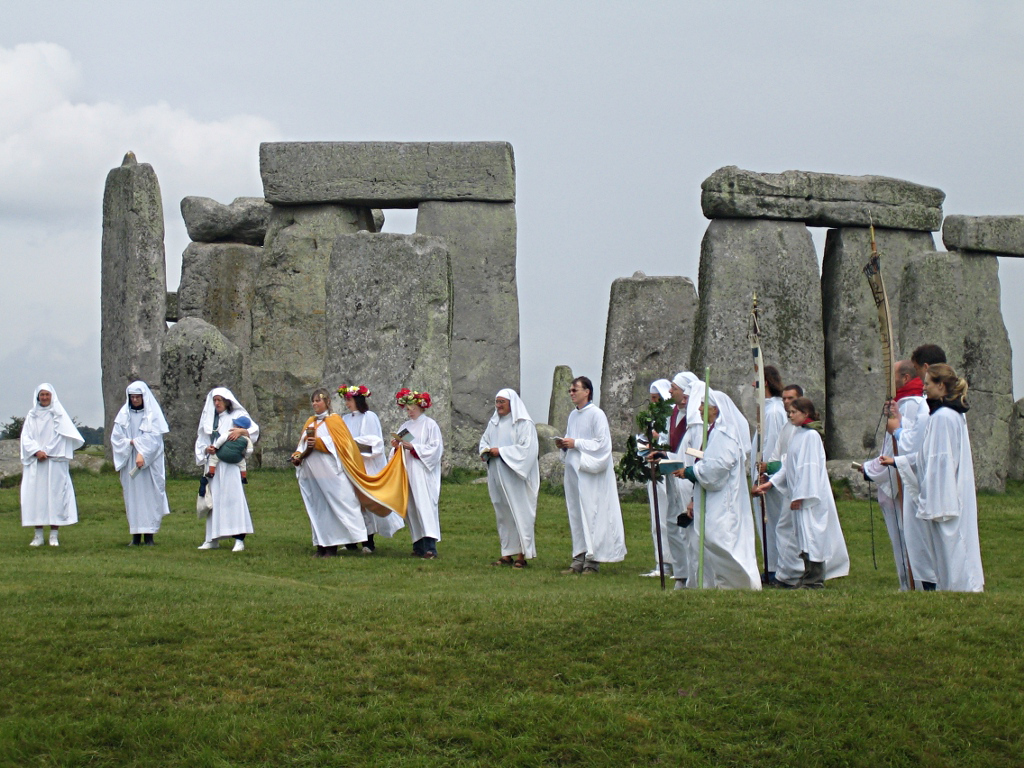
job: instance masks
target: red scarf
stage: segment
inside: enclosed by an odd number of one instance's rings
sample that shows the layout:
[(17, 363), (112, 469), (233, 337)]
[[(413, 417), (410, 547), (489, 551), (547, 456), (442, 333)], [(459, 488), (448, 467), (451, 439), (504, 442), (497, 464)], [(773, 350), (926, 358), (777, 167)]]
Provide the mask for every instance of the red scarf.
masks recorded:
[(901, 387), (897, 389), (895, 400), (898, 401), (906, 397), (923, 395), (924, 388), (922, 380), (918, 377), (914, 377)]
[(669, 440), (670, 448), (672, 452), (677, 452), (681, 441), (686, 430), (686, 425), (685, 410), (682, 417), (677, 426), (675, 419), (680, 412), (678, 404), (673, 407), (672, 416), (670, 421)]

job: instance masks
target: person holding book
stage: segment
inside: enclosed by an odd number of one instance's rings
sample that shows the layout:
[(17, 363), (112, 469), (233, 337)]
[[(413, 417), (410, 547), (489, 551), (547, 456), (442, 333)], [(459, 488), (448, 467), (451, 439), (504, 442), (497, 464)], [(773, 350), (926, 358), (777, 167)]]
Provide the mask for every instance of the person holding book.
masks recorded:
[(495, 512), (501, 551), (501, 557), (491, 565), (525, 568), (528, 560), (537, 557), (534, 534), (539, 486), (538, 444), (536, 428), (518, 394), (513, 389), (501, 389), (495, 397), (495, 410), (486, 427), (478, 448), (482, 460), (487, 464), (488, 490)]
[(126, 389), (126, 401), (115, 418), (110, 437), (114, 468), (120, 475), (127, 518), (132, 539), (128, 546), (155, 545), (154, 535), (159, 531), (163, 518), (170, 513), (165, 486), (164, 434), (170, 431), (159, 403), (145, 382), (135, 380)]
[[(213, 499), (213, 507), (206, 515), (206, 539), (198, 548), (202, 550), (219, 549), (221, 538), (234, 538), (233, 552), (245, 551), (245, 536), (253, 531), (253, 525), (242, 482), (241, 472), (237, 463), (222, 461), (213, 478), (209, 479), (210, 488)], [(213, 446), (224, 430), (228, 433), (228, 440), (239, 440), (244, 436), (255, 442), (259, 437), (259, 427), (229, 389), (217, 386), (208, 393), (199, 422), (195, 447), (196, 465), (206, 465), (208, 460), (218, 450)], [(231, 422), (242, 417), (249, 418), (251, 426), (247, 428), (235, 426)]]
[(409, 495), (406, 518), (413, 541), (413, 555), (426, 559), (434, 559), (438, 557), (436, 545), (441, 538), (439, 515), (439, 498), (441, 486), (441, 463), (444, 447), (440, 429), (436, 422), (423, 412), (431, 406), (430, 393), (411, 390), (397, 393), (396, 400), (408, 417), (397, 433), (393, 433), (391, 443), (394, 450), (406, 451), (405, 465), (408, 477)]
[[(651, 571), (642, 573), (642, 577), (659, 578), (663, 570), (668, 579), (673, 575), (673, 562), (668, 543), (668, 513), (667, 480), (663, 479), (658, 482), (647, 481), (647, 485), (654, 559), (654, 567)], [(657, 379), (649, 385), (649, 398), (651, 403), (668, 402), (672, 399), (671, 390), (672, 383), (667, 379)], [(669, 445), (669, 425), (665, 425), (664, 431), (654, 434), (655, 445), (648, 446), (649, 450), (656, 451)], [(656, 525), (655, 514), (655, 494), (658, 502), (660, 528)], [(659, 550), (659, 537), (661, 546)]]

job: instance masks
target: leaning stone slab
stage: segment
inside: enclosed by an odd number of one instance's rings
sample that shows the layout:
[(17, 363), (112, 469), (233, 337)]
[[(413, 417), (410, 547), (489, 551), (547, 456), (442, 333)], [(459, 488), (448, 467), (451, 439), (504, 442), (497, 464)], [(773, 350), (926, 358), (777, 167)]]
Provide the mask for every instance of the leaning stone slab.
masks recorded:
[(615, 279), (611, 287), (600, 389), (600, 406), (608, 418), (615, 450), (624, 450), (627, 437), (636, 432), (635, 413), (649, 402), (649, 388), (652, 381), (661, 378), (671, 379), (675, 373), (689, 368), (698, 301), (696, 289), (690, 279), (676, 276), (649, 277), (639, 272), (630, 277)]
[[(327, 351), (321, 382), (332, 391), (343, 385), (366, 385), (371, 389), (370, 407), (377, 413), (386, 432), (396, 431), (406, 417), (394, 403), (394, 393), (404, 387), (431, 393), (433, 403), (427, 413), (440, 425), (447, 455), (450, 451), (452, 431), (452, 394), (450, 370), (451, 280), (448, 249), (443, 239), (421, 235), (359, 233), (338, 236), (334, 242), (326, 286)], [(285, 427), (294, 451), (303, 420)], [(334, 409), (343, 412), (344, 402), (337, 402)]]
[(794, 171), (775, 174), (758, 173), (729, 166), (718, 169), (702, 183), (701, 203), (704, 214), (708, 219), (750, 218), (801, 221), (810, 226), (867, 226), (872, 223), (877, 227), (911, 230), (936, 231), (942, 224), (942, 205), (945, 195), (941, 190), (897, 179), (880, 176), (854, 176)]
[[(823, 409), (827, 426), (825, 444), (827, 456), (860, 460), (878, 455), (885, 430), (879, 419), (887, 393), (887, 387), (877, 309), (863, 269), (871, 257), (870, 232), (867, 228), (845, 227), (828, 231), (822, 267), (821, 287), (825, 348), (826, 399)], [(905, 265), (935, 250), (931, 233), (877, 229), (876, 246), (880, 254), (881, 271), (888, 295), (893, 326), (896, 360), (908, 357), (913, 348), (901, 348), (898, 337), (900, 310), (900, 288)]]
[(556, 436), (564, 436), (566, 432), (568, 417), (573, 408), (568, 392), (574, 376), (570, 366), (560, 365), (555, 367), (552, 380), (552, 386), (549, 404), (548, 422), (556, 431)]
[(903, 349), (911, 351), (921, 344), (933, 343), (943, 347), (949, 363), (969, 384), (968, 401), (971, 407), (967, 415), (973, 454), (976, 484), (979, 489), (1002, 491), (1005, 487), (1010, 449), (1009, 425), (1013, 408), (1011, 349), (1001, 312), (997, 257), (976, 252), (926, 253), (910, 261), (904, 271), (900, 295), (900, 336)]
[(494, 397), (501, 388), (520, 389), (519, 309), (516, 276), (516, 215), (513, 203), (448, 202), (425, 202), (419, 206), (416, 229), (418, 234), (443, 237), (450, 255), (453, 290), (451, 344), (452, 423), (451, 455), (455, 465), (476, 468), (479, 463), (477, 448), (480, 437), (494, 409)]
[(974, 216), (952, 215), (945, 218), (942, 230), (943, 244), (950, 250), (968, 250), (1007, 256), (1024, 257), (1024, 216)]
[(101, 356), (105, 446), (109, 457), (109, 436), (114, 417), (124, 402), (125, 388), (132, 380), (141, 379), (150, 384), (158, 398), (161, 367), (161, 351), (166, 329), (166, 276), (163, 213), (159, 183), (151, 165), (138, 163), (133, 153), (128, 152), (121, 166), (108, 172), (104, 193), (101, 257)]
[(419, 202), (431, 200), (440, 201), (515, 202), (515, 172), (512, 146), (506, 142), (278, 142), (260, 144), (260, 165), (265, 197), (268, 202), (281, 205), (320, 203), (358, 204), (379, 208), (415, 207)]
[(1024, 480), (1024, 397), (1014, 403), (1010, 423), (1009, 436), (1010, 448), (1008, 477), (1018, 482)]
[(180, 207), (189, 237), (193, 242), (232, 242), (259, 246), (263, 245), (270, 218), (272, 206), (262, 198), (246, 197), (237, 198), (228, 206), (209, 198), (190, 196), (182, 199)]
[(349, 206), (311, 205), (282, 207), (275, 206), (263, 250), (262, 265), (254, 290), (250, 363), (254, 391), (262, 429), (263, 459), (265, 467), (285, 467), (298, 441), (291, 438), (309, 416), (309, 393), (321, 383), (327, 343), (325, 315), (326, 285), (332, 245), (338, 236), (369, 229), (372, 224), (370, 209)]
[[(168, 331), (162, 354), (162, 392), (161, 405), (171, 431), (165, 436), (165, 448), (168, 465), (173, 472), (199, 474), (194, 454), (197, 427), (207, 393), (214, 387), (225, 386), (241, 397), (237, 389), (241, 383), (242, 369), (242, 352), (214, 326), (198, 318), (186, 316)], [(254, 417), (261, 426), (258, 416), (254, 413)], [(247, 408), (251, 408), (250, 403), (243, 403)]]
[(777, 367), (785, 383), (799, 383), (820, 409), (824, 403), (824, 355), (817, 256), (808, 229), (795, 221), (712, 220), (702, 241), (699, 274), (700, 296), (691, 357), (692, 371), (703, 379), (705, 367), (710, 366), (711, 387), (726, 392), (751, 421), (754, 417), (753, 363), (748, 336), (752, 297), (756, 290), (761, 311), (762, 349), (766, 363)]

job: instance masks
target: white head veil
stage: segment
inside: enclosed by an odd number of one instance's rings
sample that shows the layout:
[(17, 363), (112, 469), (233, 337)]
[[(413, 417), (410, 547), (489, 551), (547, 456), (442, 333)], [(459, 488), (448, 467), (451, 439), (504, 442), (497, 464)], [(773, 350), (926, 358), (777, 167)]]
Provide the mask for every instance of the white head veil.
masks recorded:
[[(530, 417), (525, 406), (520, 397), (515, 391), (509, 388), (506, 388), (499, 391), (495, 397), (509, 400), (510, 404), (510, 413), (514, 423), (521, 420), (533, 421)], [(500, 417), (496, 409), (490, 420), (491, 424), (497, 425)]]
[(709, 396), (709, 404), (718, 408), (719, 412), (717, 428), (724, 428), (743, 447), (745, 451), (749, 451), (751, 436), (749, 423), (729, 396), (723, 392), (711, 389)]
[(689, 386), (693, 383), (698, 381), (698, 377), (690, 371), (683, 371), (678, 373), (673, 377), (672, 382), (684, 392), (687, 392)]
[(670, 388), (671, 382), (666, 379), (659, 379), (653, 382), (652, 382), (649, 388), (649, 393), (654, 394), (656, 393), (661, 397), (662, 401), (671, 401)]
[(214, 416), (216, 411), (213, 401), (214, 396), (218, 396), (231, 402), (233, 409), (222, 416), (228, 419), (228, 423), (218, 420), (218, 431), (223, 432), (230, 422), (243, 416), (251, 418), (250, 414), (241, 404), (229, 389), (222, 387), (216, 387), (208, 393), (200, 419), (198, 430), (199, 435), (212, 436)]
[(115, 423), (123, 426), (127, 426), (131, 410), (128, 396), (134, 394), (141, 394), (143, 398), (143, 419), (140, 427), (140, 431), (158, 434), (165, 434), (170, 431), (159, 403), (148, 386), (144, 381), (139, 380), (131, 383), (126, 389), (126, 400), (115, 418)]
[[(27, 419), (35, 420), (44, 418), (51, 414), (54, 421), (54, 428), (57, 433), (72, 440), (75, 450), (85, 444), (84, 439), (71, 418), (61, 404), (55, 390), (50, 383), (41, 383), (35, 390), (33, 397), (32, 406), (27, 415)], [(38, 396), (41, 391), (48, 391), (51, 395), (51, 405), (45, 408), (38, 403)]]
[(688, 396), (686, 419), (687, 423), (687, 429), (694, 425), (699, 426), (703, 424), (703, 414), (701, 406), (704, 396), (705, 388), (705, 384), (696, 379), (689, 383), (688, 387), (684, 390)]

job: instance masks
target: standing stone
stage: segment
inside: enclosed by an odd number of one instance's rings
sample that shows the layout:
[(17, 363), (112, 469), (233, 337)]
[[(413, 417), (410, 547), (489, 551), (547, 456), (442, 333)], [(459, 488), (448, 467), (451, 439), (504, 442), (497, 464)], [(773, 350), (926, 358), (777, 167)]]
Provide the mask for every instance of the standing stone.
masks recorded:
[(556, 431), (557, 436), (564, 436), (566, 432), (568, 417), (574, 407), (568, 395), (568, 391), (574, 378), (573, 372), (569, 366), (561, 365), (555, 367), (553, 374), (551, 394), (549, 404), (548, 422)]
[(825, 384), (823, 370), (824, 356), (818, 264), (810, 234), (804, 225), (796, 222), (729, 219), (711, 221), (702, 242), (699, 275), (699, 304), (691, 359), (692, 371), (703, 379), (706, 366), (710, 366), (711, 387), (728, 393), (750, 421), (754, 419), (753, 361), (748, 337), (752, 295), (756, 291), (761, 312), (762, 348), (766, 364), (777, 366), (785, 383), (799, 383), (819, 408), (824, 402)]
[(1008, 467), (1008, 478), (1019, 482), (1024, 480), (1024, 397), (1014, 403), (1011, 418), (1009, 432), (1009, 439), (1010, 449)]
[[(821, 287), (825, 349), (826, 400), (823, 405), (826, 425), (825, 450), (832, 459), (860, 459), (877, 455), (886, 429), (879, 421), (887, 390), (877, 309), (863, 269), (871, 257), (870, 230), (865, 228), (841, 228), (828, 231), (822, 268)], [(908, 357), (912, 349), (900, 348), (898, 336), (900, 309), (900, 286), (905, 264), (935, 249), (931, 233), (876, 229), (876, 245), (880, 255), (881, 270), (889, 300), (893, 328), (896, 360)]]
[(370, 209), (349, 206), (319, 205), (312, 206), (275, 207), (268, 230), (252, 310), (252, 347), (250, 364), (261, 428), (264, 465), (274, 467), (285, 467), (297, 441), (290, 440), (297, 422), (303, 423), (309, 413), (309, 393), (321, 383), (326, 347), (325, 306), (325, 286), (331, 248), (337, 236), (371, 228)]
[(870, 226), (909, 230), (937, 231), (942, 223), (942, 204), (946, 195), (941, 190), (897, 179), (880, 176), (852, 176), (795, 171), (774, 174), (758, 173), (729, 166), (718, 169), (702, 183), (701, 205), (705, 216), (710, 219), (750, 218), (801, 221), (810, 226)]
[(235, 392), (258, 421), (261, 416), (254, 393), (251, 364), (253, 321), (253, 308), (263, 263), (263, 249), (257, 246), (234, 243), (193, 243), (187, 246), (182, 256), (182, 270), (178, 294), (178, 318), (198, 317), (215, 326), (243, 352), (243, 370), (240, 389)]
[[(199, 468), (195, 461), (194, 448), (198, 423), (207, 393), (215, 387), (224, 386), (241, 397), (238, 390), (242, 374), (242, 352), (214, 326), (198, 318), (186, 316), (169, 330), (163, 347), (161, 380), (163, 393), (161, 404), (170, 429), (165, 438), (165, 447), (168, 466), (173, 472), (199, 474)], [(249, 403), (242, 402), (248, 409)]]
[(616, 279), (611, 288), (600, 389), (600, 406), (608, 418), (615, 450), (624, 450), (627, 436), (636, 432), (635, 415), (649, 400), (649, 383), (660, 378), (671, 378), (677, 372), (689, 369), (691, 348), (698, 301), (697, 292), (691, 280), (684, 277), (648, 277), (639, 271), (631, 277)]
[(151, 165), (138, 163), (133, 153), (128, 152), (121, 166), (108, 172), (104, 193), (101, 257), (101, 359), (104, 406), (104, 441), (109, 458), (109, 437), (114, 418), (125, 400), (125, 388), (132, 380), (141, 379), (150, 384), (160, 398), (161, 352), (166, 329), (166, 277), (163, 212), (158, 180)]
[[(432, 401), (428, 414), (439, 423), (448, 455), (452, 415), (451, 380), (449, 368), (452, 313), (450, 263), (446, 244), (442, 239), (420, 235), (358, 233), (335, 238), (326, 287), (327, 353), (321, 382), (332, 391), (343, 385), (367, 385), (371, 391), (370, 407), (379, 415), (386, 432), (394, 431), (406, 419), (394, 403), (394, 393), (403, 387), (431, 393)], [(294, 449), (304, 420), (296, 420), (287, 433)], [(343, 413), (344, 403), (335, 403), (336, 410)]]
[(972, 216), (952, 215), (945, 218), (942, 231), (943, 242), (948, 250), (974, 251), (1014, 257), (1024, 256), (1024, 216)]
[(452, 419), (451, 454), (454, 465), (476, 468), (479, 463), (477, 448), (481, 434), (494, 409), (494, 396), (502, 388), (520, 389), (519, 313), (516, 274), (516, 217), (514, 203), (465, 203), (425, 202), (419, 206), (416, 233), (441, 237), (447, 242), (451, 262), (453, 293), (451, 347)]
[(921, 344), (934, 343), (945, 349), (948, 363), (969, 383), (968, 402), (971, 407), (967, 417), (973, 453), (976, 485), (979, 489), (1004, 491), (1010, 450), (1009, 425), (1013, 408), (1011, 349), (1001, 313), (997, 258), (972, 252), (926, 253), (909, 262), (904, 272), (901, 285), (900, 336), (903, 349), (911, 351)]
[(263, 246), (272, 208), (263, 198), (245, 197), (236, 198), (230, 205), (224, 205), (210, 198), (190, 196), (182, 199), (180, 207), (189, 237), (195, 242), (229, 242)]

